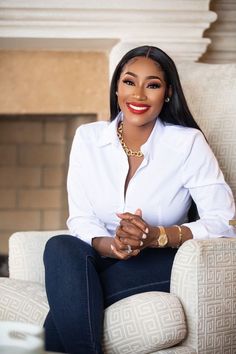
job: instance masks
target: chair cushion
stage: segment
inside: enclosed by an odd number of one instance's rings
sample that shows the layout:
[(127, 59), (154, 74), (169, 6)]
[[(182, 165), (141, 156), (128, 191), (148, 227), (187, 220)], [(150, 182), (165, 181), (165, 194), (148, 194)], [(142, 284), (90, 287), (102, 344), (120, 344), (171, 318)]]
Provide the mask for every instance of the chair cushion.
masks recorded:
[[(152, 353), (164, 348), (168, 348), (181, 342), (185, 337), (187, 332), (184, 313), (180, 302), (176, 296), (171, 294), (160, 292), (149, 292), (131, 296), (117, 302), (106, 309), (104, 319), (104, 331), (103, 344), (105, 353), (113, 354), (118, 353), (134, 353), (139, 354)], [(28, 322), (42, 326), (48, 311), (48, 305), (45, 290), (41, 284), (33, 282), (4, 278), (0, 278), (0, 320), (11, 321)]]
[(41, 284), (33, 282), (12, 279), (6, 278), (0, 278), (0, 320), (9, 321), (14, 321), (25, 322), (39, 325), (43, 325), (46, 316), (48, 311), (48, 305), (45, 290)]
[(104, 343), (104, 352), (111, 354), (120, 353), (124, 354), (129, 353), (143, 354), (147, 353), (151, 353), (164, 348), (168, 348), (181, 342), (185, 337), (187, 332), (185, 318), (181, 303), (175, 295), (162, 292), (145, 292), (147, 293), (137, 294), (121, 300), (108, 307), (105, 311), (103, 345)]

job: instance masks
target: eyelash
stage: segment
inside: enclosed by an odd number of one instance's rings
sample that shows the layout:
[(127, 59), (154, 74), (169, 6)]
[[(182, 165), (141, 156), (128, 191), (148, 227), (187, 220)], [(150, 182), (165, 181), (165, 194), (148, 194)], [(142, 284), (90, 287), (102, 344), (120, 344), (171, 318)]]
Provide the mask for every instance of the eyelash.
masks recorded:
[(157, 83), (151, 83), (147, 86), (150, 88), (156, 89), (161, 87), (161, 84)]
[[(156, 89), (160, 88), (161, 86), (161, 84), (157, 83), (152, 83), (148, 84), (147, 88)], [(134, 85), (133, 81), (132, 81), (128, 79), (124, 79), (123, 82), (124, 83), (128, 85), (129, 86), (134, 86)]]
[(130, 86), (133, 86), (134, 84), (131, 80), (125, 79), (126, 80), (122, 80), (122, 82)]

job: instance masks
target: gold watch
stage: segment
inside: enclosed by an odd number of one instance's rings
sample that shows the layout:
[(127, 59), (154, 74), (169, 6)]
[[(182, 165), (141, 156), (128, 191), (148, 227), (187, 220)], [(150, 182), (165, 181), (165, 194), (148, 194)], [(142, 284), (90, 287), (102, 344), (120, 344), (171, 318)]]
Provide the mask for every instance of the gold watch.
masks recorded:
[(157, 239), (157, 241), (158, 247), (162, 248), (166, 246), (168, 242), (168, 237), (163, 226), (158, 226), (160, 233)]

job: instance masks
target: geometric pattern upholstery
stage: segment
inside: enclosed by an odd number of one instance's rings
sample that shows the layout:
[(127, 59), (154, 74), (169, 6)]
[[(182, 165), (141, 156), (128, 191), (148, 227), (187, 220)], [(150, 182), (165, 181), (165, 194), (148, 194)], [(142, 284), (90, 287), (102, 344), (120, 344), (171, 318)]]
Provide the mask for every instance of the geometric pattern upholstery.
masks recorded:
[(45, 289), (41, 284), (27, 281), (17, 280), (6, 278), (0, 278), (0, 319), (6, 321), (10, 321), (23, 322), (30, 323), (43, 326), (44, 321), (46, 316), (48, 312), (48, 304)]
[[(104, 352), (109, 354), (118, 353), (137, 353), (143, 354), (152, 352), (155, 350), (172, 346), (183, 340), (187, 333), (184, 312), (179, 300), (175, 295), (164, 293), (150, 292), (142, 294), (135, 295), (117, 302), (106, 309), (104, 316)], [(45, 289), (41, 284), (27, 281), (4, 278), (0, 278), (0, 319), (3, 321), (12, 321), (36, 324), (42, 326), (48, 311), (48, 304)]]
[[(105, 353), (132, 353), (138, 339), (140, 353), (180, 354), (197, 352), (201, 354), (225, 353), (236, 354), (236, 343), (235, 339), (236, 327), (236, 239), (221, 238), (201, 241), (191, 240), (184, 243), (176, 254), (172, 270), (170, 294), (152, 292), (134, 295), (112, 305), (105, 311), (104, 328), (104, 339)], [(0, 319), (7, 320), (19, 320), (42, 325), (48, 309), (44, 286), (38, 282), (4, 278), (0, 278)], [(25, 259), (24, 248), (24, 243), (28, 243), (30, 238), (35, 239), (30, 241), (31, 251), (26, 247), (28, 255), (32, 253), (35, 257), (41, 258), (41, 254), (32, 249), (32, 244), (37, 249), (43, 249), (46, 241), (50, 237), (48, 233), (41, 232), (41, 236), (34, 232), (29, 232), (21, 237), (21, 233), (14, 234), (10, 242), (10, 253), (21, 240), (22, 259)], [(177, 313), (175, 329), (168, 328), (168, 319), (172, 318)], [(30, 269), (26, 270), (24, 265), (17, 274), (22, 278), (24, 274), (29, 277)], [(185, 323), (187, 323), (187, 337), (176, 347), (177, 342), (185, 337)], [(175, 347), (164, 349), (159, 347), (166, 348), (167, 344)], [(40, 264), (39, 260), (33, 259), (35, 263)], [(52, 235), (59, 234), (55, 230)], [(13, 268), (14, 258), (11, 258)], [(177, 327), (179, 332), (176, 334)], [(39, 278), (42, 279), (42, 273)]]
[[(109, 354), (116, 353), (148, 353), (157, 351), (159, 349), (174, 346), (186, 337), (186, 328), (185, 317), (181, 303), (176, 296), (171, 294), (158, 292), (150, 292), (132, 296), (122, 300), (112, 305), (105, 310), (104, 319), (104, 352)], [(43, 325), (48, 309), (48, 305), (44, 286), (38, 282), (32, 282), (32, 278), (43, 281), (44, 273), (42, 255), (45, 244), (50, 237), (65, 232), (64, 231), (44, 232), (19, 232), (12, 235), (10, 239), (10, 251), (11, 267), (10, 276), (14, 278), (0, 278), (0, 319), (27, 322)], [(32, 263), (35, 268), (30, 277), (30, 272), (33, 268)], [(23, 261), (25, 258), (29, 258), (27, 262)], [(38, 275), (34, 271), (38, 269)], [(20, 263), (22, 267), (17, 267)], [(123, 339), (126, 335), (126, 341)], [(21, 279), (13, 279), (17, 277)], [(17, 257), (12, 256), (17, 254)]]
[(126, 354), (131, 353), (142, 354), (151, 353), (156, 350), (170, 347), (175, 345), (184, 339), (187, 333), (184, 313), (180, 302), (177, 297), (171, 294), (160, 292), (148, 292), (128, 297), (121, 300), (108, 307), (105, 311), (104, 330), (104, 352), (111, 354), (117, 354), (121, 353)]
[(236, 353), (236, 238), (221, 238), (201, 241), (190, 240), (184, 243), (179, 250), (175, 258), (172, 271), (171, 286), (171, 293), (177, 295), (183, 306), (188, 326), (188, 335), (183, 345), (191, 346), (198, 349), (198, 353)]
[(11, 278), (22, 280), (27, 280), (33, 282), (37, 282), (43, 285), (45, 284), (45, 274), (43, 260), (43, 256), (45, 245), (48, 239), (56, 235), (65, 234), (69, 234), (69, 230), (58, 230), (54, 231), (35, 231), (17, 232), (11, 235), (9, 242), (9, 273)]
[(191, 111), (194, 117), (200, 126), (217, 158), (226, 180), (230, 186), (236, 200), (236, 64), (217, 64), (187, 63), (177, 65), (179, 72), (185, 95)]
[[(164, 349), (156, 352), (150, 353), (153, 354), (197, 354), (197, 351), (194, 349), (189, 347), (183, 346), (179, 346), (177, 347), (173, 347), (168, 349)], [(211, 354), (215, 354), (217, 353), (213, 353)], [(209, 352), (208, 354), (210, 354)], [(221, 354), (220, 352), (219, 354)]]

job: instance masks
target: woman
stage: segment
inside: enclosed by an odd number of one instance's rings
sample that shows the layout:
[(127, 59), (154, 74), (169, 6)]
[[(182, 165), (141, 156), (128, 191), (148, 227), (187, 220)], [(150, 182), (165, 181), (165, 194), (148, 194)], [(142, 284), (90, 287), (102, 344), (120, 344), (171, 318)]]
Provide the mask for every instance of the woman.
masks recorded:
[[(103, 309), (121, 299), (134, 294), (149, 291), (169, 291), (171, 270), (174, 257), (179, 246), (191, 238), (202, 239), (231, 235), (233, 232), (228, 225), (228, 220), (234, 217), (235, 207), (231, 190), (226, 183), (215, 158), (201, 131), (190, 112), (184, 97), (175, 64), (164, 52), (155, 47), (143, 46), (132, 50), (123, 57), (115, 70), (111, 84), (111, 122), (98, 122), (82, 126), (76, 132), (71, 151), (68, 178), (69, 217), (68, 226), (72, 236), (56, 236), (48, 241), (44, 255), (46, 278), (46, 287), (50, 310), (45, 323), (47, 349), (62, 352), (87, 354), (102, 353), (101, 342), (103, 326)], [(199, 216), (198, 220), (189, 220), (188, 215), (193, 199), (196, 204)]]

